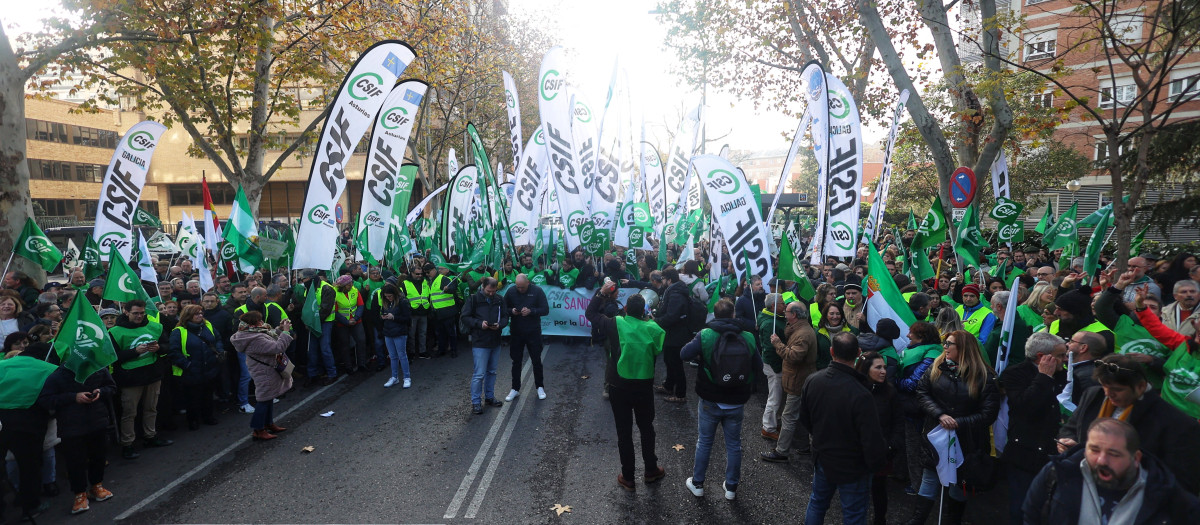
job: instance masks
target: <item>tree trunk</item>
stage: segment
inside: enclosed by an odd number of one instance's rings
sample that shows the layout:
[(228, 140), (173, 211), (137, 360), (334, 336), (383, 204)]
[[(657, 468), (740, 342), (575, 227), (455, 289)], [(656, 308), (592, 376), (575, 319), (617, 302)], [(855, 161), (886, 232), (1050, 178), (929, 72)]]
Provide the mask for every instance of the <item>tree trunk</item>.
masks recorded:
[(949, 185), (951, 176), (957, 165), (954, 156), (938, 122), (930, 113), (899, 57), (877, 9), (871, 0), (857, 0), (856, 4), (862, 23), (866, 28), (871, 39), (875, 43), (886, 66), (897, 88), (909, 90), (910, 96), (907, 106), (910, 114), (918, 131), (929, 147), (939, 177), (939, 191), (945, 214), (950, 217)]
[[(0, 26), (0, 254), (11, 254), (16, 240), (20, 235), (27, 217), (32, 215), (29, 188), (30, 175), (26, 158), (26, 130), (23, 89), (26, 77), (17, 60), (4, 29)], [(41, 267), (21, 257), (13, 257), (10, 270), (22, 270), (39, 282), (45, 281), (45, 273)]]
[(267, 111), (270, 104), (271, 84), (271, 66), (274, 59), (273, 44), (273, 37), (274, 20), (264, 15), (259, 21), (260, 34), (256, 44), (256, 53), (253, 82), (253, 94), (247, 157), (243, 173), (236, 173), (233, 182), (240, 183), (246, 193), (252, 215), (257, 218), (261, 194), (267, 180), (263, 177), (264, 155), (264, 135), (267, 130)]

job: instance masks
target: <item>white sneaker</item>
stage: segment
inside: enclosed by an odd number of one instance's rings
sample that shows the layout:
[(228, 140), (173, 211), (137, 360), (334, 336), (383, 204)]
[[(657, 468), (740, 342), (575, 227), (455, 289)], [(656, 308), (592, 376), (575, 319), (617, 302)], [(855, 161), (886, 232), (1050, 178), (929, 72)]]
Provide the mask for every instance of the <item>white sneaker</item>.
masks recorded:
[(725, 490), (725, 498), (730, 501), (734, 500), (736, 496), (736, 492), (729, 490), (728, 484), (723, 482), (722, 486)]
[(538, 398), (542, 400), (546, 399), (547, 396), (545, 392), (543, 387), (538, 387), (537, 390)]
[(252, 414), (256, 411), (253, 406), (248, 403), (243, 405), (239, 408), (239, 412), (246, 414)]
[(505, 400), (506, 402), (510, 402), (514, 400), (515, 398), (519, 396), (519, 392), (516, 390), (510, 390), (510, 393), (506, 396)]
[(393, 377), (392, 377), (388, 379), (388, 380), (384, 385), (385, 388), (389, 388), (399, 383), (400, 382), (397, 378)]
[(686, 479), (685, 483), (687, 487), (695, 497), (703, 497), (704, 493), (704, 490), (702, 486), (697, 486), (693, 484), (693, 479), (694, 478), (690, 477)]
[(405, 378), (403, 381), (403, 388), (408, 389), (406, 388), (410, 388), (412, 383), (410, 378)]

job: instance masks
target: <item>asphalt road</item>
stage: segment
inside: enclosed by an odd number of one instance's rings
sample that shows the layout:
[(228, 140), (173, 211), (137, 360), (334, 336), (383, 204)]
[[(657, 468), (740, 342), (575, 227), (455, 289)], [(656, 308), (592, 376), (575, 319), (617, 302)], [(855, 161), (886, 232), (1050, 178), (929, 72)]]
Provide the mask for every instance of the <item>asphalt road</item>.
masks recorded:
[[(687, 405), (656, 400), (657, 453), (668, 477), (649, 487), (641, 482), (639, 453), (636, 492), (627, 493), (614, 482), (620, 470), (611, 410), (602, 398), (604, 366), (600, 348), (558, 338), (547, 345), (544, 357), (547, 400), (538, 400), (527, 365), (522, 396), (500, 408), (488, 408), (481, 417), (469, 413), (470, 354), (414, 362), (412, 389), (382, 388), (387, 372), (349, 376), (328, 387), (295, 390), (276, 406), (277, 423), (290, 429), (269, 443), (249, 441), (249, 416), (231, 410), (219, 415), (220, 426), (163, 433), (177, 442), (168, 448), (143, 450), (139, 460), (124, 460), (113, 446), (105, 485), (117, 496), (79, 516), (69, 516), (70, 495), (59, 495), (39, 523), (229, 523), (794, 523), (803, 521), (813, 470), (807, 457), (795, 457), (786, 465), (761, 462), (756, 456), (772, 445), (758, 435), (766, 386), (748, 403), (742, 435), (745, 454), (736, 502), (725, 501), (720, 486), (724, 465), (723, 437), (717, 438), (707, 476), (708, 495), (695, 499), (684, 485), (694, 461), (696, 399), (692, 390)], [(1003, 523), (1005, 491), (999, 488), (971, 502), (967, 516), (974, 523)], [(911, 508), (899, 482), (890, 480), (889, 523), (905, 520)], [(510, 387), (510, 362), (505, 348), (502, 353), (495, 393), (502, 399)], [(826, 522), (840, 523), (837, 498)], [(554, 506), (569, 506), (571, 511), (558, 514)], [(691, 382), (697, 369), (686, 367)], [(65, 474), (58, 481), (66, 493)]]

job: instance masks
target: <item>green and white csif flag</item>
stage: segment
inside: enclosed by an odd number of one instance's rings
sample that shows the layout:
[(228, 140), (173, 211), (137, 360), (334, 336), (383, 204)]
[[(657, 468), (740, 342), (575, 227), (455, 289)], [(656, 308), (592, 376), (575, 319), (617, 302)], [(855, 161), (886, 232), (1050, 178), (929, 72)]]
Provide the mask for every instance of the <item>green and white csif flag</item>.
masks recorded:
[(116, 251), (116, 246), (110, 254), (110, 267), (108, 276), (102, 296), (103, 299), (121, 302), (136, 300), (146, 301), (146, 309), (149, 314), (157, 313), (157, 310), (142, 284), (139, 275)]
[(1140, 251), (1145, 238), (1145, 235), (1150, 226), (1146, 226), (1135, 236), (1130, 245), (1130, 257), (1136, 257)]
[(325, 121), (311, 166), (308, 187), (296, 243), (305, 248), (294, 253), (293, 268), (327, 270), (332, 263), (339, 233), (334, 213), (336, 205), (347, 184), (346, 170), (354, 149), (371, 126), (383, 105), (388, 92), (415, 57), (411, 47), (397, 40), (385, 40), (375, 44), (362, 53), (340, 85)]
[(1043, 242), (1048, 245), (1048, 250), (1051, 251), (1069, 246), (1078, 246), (1077, 216), (1078, 202), (1076, 201), (1056, 222), (1045, 231), (1045, 238)]
[(63, 258), (62, 252), (57, 248), (37, 225), (32, 218), (27, 217), (24, 227), (14, 246), (14, 254), (25, 258), (38, 264), (47, 272), (52, 271)]
[(176, 244), (182, 256), (188, 258), (194, 262), (203, 256), (204, 244), (203, 240), (196, 230), (194, 220), (187, 212), (183, 212), (182, 225), (176, 240)]
[(159, 218), (139, 207), (135, 210), (133, 218), (133, 223), (134, 227), (141, 226), (161, 229), (163, 226)]
[(99, 246), (94, 237), (86, 237), (85, 244), (80, 259), (82, 263), (82, 269), (85, 275), (85, 279), (89, 281), (103, 274), (104, 270), (102, 264)]
[(63, 253), (63, 258), (62, 262), (64, 273), (68, 274), (74, 268), (75, 268), (80, 259), (81, 253), (79, 249), (71, 238), (68, 238), (67, 244), (67, 248)]
[(263, 260), (262, 252), (255, 243), (259, 235), (256, 221), (251, 213), (250, 207), (243, 187), (239, 186), (228, 220), (223, 232), (224, 239), (226, 243), (222, 248), (222, 260), (236, 260), (242, 272), (251, 272), (262, 266)]
[(135, 253), (135, 259), (137, 270), (142, 280), (153, 282), (158, 282), (157, 276), (147, 244), (146, 239), (141, 235), (140, 230), (134, 228), (135, 239), (138, 247)]
[(163, 124), (152, 121), (142, 121), (131, 127), (117, 145), (105, 173), (98, 203), (92, 237), (96, 239), (102, 258), (107, 256), (111, 247), (116, 247), (125, 259), (130, 257), (134, 248), (132, 236), (133, 220), (155, 149), (167, 128)]
[(899, 327), (901, 336), (897, 338), (894, 346), (900, 354), (909, 346), (907, 336), (910, 326), (915, 323), (916, 319), (887, 268), (885, 263), (871, 241), (868, 241), (868, 271), (863, 288), (867, 296), (865, 308), (868, 325), (875, 329), (880, 320), (886, 318), (894, 320)]
[(851, 93), (840, 79), (827, 73), (829, 123), (827, 127), (829, 155), (826, 198), (828, 205), (824, 234), (823, 254), (841, 257), (852, 257), (856, 254), (862, 189), (863, 157), (860, 114)]
[(1035, 226), (1034, 231), (1040, 234), (1045, 234), (1048, 228), (1052, 227), (1054, 223), (1053, 213), (1052, 208), (1049, 202), (1047, 202), (1044, 212), (1037, 225)]
[(965, 210), (964, 218), (956, 225), (957, 233), (954, 244), (954, 249), (959, 258), (963, 260), (963, 266), (980, 266), (982, 249), (985, 245), (979, 226), (977, 212), (974, 203)]
[(321, 302), (319, 296), (321, 287), (315, 278), (308, 288), (301, 313), (301, 319), (305, 326), (312, 332), (318, 335), (322, 335), (322, 320), (320, 316), (320, 306)]
[(915, 251), (927, 249), (944, 241), (948, 230), (946, 217), (943, 210), (942, 202), (939, 195), (935, 199), (926, 215), (922, 221), (911, 244), (910, 250)]
[[(94, 373), (114, 363), (118, 359), (112, 340), (96, 310), (85, 300), (76, 300), (73, 304), (52, 344), (63, 367), (74, 372), (76, 381), (82, 383)], [(121, 260), (120, 255), (114, 255), (113, 261)], [(147, 302), (147, 309), (152, 308), (152, 303)]]
[(1112, 225), (1114, 220), (1112, 207), (1108, 207), (1095, 224), (1095, 227), (1085, 252), (1084, 273), (1090, 276), (1094, 275), (1098, 267), (1100, 254), (1106, 241), (1106, 233)]

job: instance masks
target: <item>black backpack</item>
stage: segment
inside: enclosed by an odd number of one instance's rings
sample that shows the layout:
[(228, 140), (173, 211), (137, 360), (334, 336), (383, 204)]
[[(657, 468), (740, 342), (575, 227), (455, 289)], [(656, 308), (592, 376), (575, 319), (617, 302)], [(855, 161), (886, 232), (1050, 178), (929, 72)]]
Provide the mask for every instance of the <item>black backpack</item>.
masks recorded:
[(755, 383), (752, 351), (745, 338), (741, 332), (719, 332), (709, 361), (706, 367), (706, 372), (711, 382), (720, 388), (741, 388)]
[(687, 299), (688, 301), (687, 309), (686, 326), (689, 333), (692, 337), (706, 327), (708, 310), (706, 305), (696, 297), (689, 294)]

